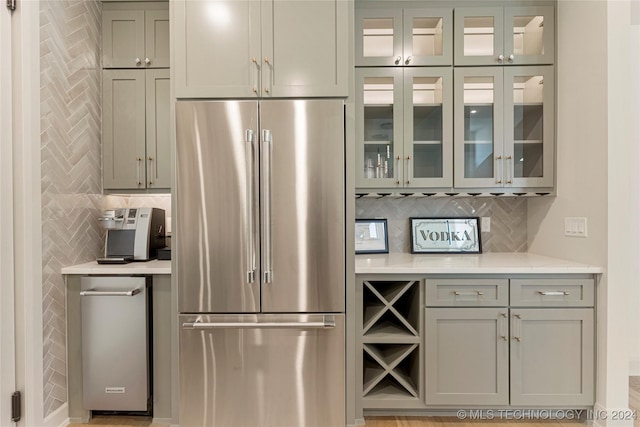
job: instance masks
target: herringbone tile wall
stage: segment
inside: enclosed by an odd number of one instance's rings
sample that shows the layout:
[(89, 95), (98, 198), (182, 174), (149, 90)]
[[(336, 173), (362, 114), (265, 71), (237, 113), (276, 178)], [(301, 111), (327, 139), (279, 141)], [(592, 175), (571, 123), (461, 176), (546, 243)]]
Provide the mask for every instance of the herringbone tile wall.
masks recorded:
[(356, 200), (356, 218), (386, 218), (388, 224), (389, 252), (411, 252), (409, 217), (455, 217), (468, 216), (491, 217), (491, 232), (481, 232), (482, 252), (523, 252), (527, 250), (527, 220), (526, 199), (514, 197), (510, 198), (428, 198), (368, 199), (362, 198)]
[(60, 273), (61, 267), (90, 261), (100, 253), (102, 231), (96, 219), (104, 204), (101, 189), (101, 154), (100, 60), (101, 6), (98, 0), (52, 0), (40, 1), (41, 101), (41, 124), (43, 271), (43, 320), (44, 416), (49, 415), (67, 401), (66, 356), (66, 318), (64, 281)]

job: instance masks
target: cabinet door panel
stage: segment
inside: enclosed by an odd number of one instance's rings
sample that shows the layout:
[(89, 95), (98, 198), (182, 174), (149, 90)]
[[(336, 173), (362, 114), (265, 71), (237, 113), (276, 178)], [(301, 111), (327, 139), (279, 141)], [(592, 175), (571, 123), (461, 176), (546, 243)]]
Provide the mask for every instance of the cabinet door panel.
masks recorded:
[(487, 405), (508, 405), (508, 361), (509, 357), (507, 308), (426, 308), (426, 334), (425, 338), (426, 360), (425, 366), (426, 404)]
[(132, 189), (145, 187), (145, 70), (103, 70), (103, 188), (108, 189)]
[(260, 56), (260, 3), (253, 0), (214, 1), (175, 1), (175, 38), (173, 47), (175, 54), (176, 98), (226, 97), (255, 97), (260, 90), (259, 84)]
[(459, 188), (482, 187), (501, 187), (504, 181), (503, 134), (503, 72), (501, 67), (485, 67), (483, 68), (457, 68), (454, 72), (454, 151), (455, 161), (454, 168), (455, 174), (454, 185)]
[(554, 75), (552, 66), (527, 66), (523, 67), (504, 67), (505, 107), (504, 132), (505, 141), (504, 152), (505, 186), (524, 187), (552, 187), (554, 166), (554, 121), (555, 117), (554, 106)]
[(347, 2), (340, 0), (262, 0), (262, 96), (291, 97), (319, 96), (323, 97), (348, 95), (347, 86)]
[(453, 124), (452, 120), (453, 110), (452, 74), (451, 68), (436, 67), (432, 68), (404, 68), (404, 150), (403, 161), (405, 165), (404, 176), (404, 187), (451, 187), (453, 182)]
[(399, 68), (358, 68), (356, 72), (356, 182), (358, 188), (398, 188), (402, 186), (404, 164), (403, 159), (403, 70)]
[(536, 7), (509, 7), (505, 9), (505, 23), (504, 52), (506, 64), (520, 65), (525, 64), (554, 64), (554, 11), (552, 6)]
[(594, 405), (594, 338), (593, 309), (511, 309), (511, 405), (535, 406)]
[(147, 166), (146, 170), (147, 188), (171, 188), (171, 159), (170, 116), (170, 81), (168, 68), (160, 70), (146, 70), (146, 160)]
[(404, 9), (403, 14), (403, 64), (407, 66), (440, 65), (452, 65), (453, 17), (452, 9), (426, 9)]
[(357, 66), (382, 66), (403, 65), (403, 56), (402, 9), (358, 9), (355, 13), (355, 53)]
[(455, 8), (454, 37), (454, 59), (455, 65), (498, 65), (504, 63), (500, 56), (504, 59), (504, 45), (503, 8), (479, 7), (475, 8)]
[(136, 11), (132, 10), (120, 11), (104, 10), (102, 17), (103, 59), (103, 68), (144, 68), (145, 41), (144, 20), (144, 11)]
[(170, 65), (170, 59), (169, 48), (170, 44), (169, 25), (169, 11), (161, 10), (163, 11), (145, 11), (145, 59), (149, 59), (148, 67), (153, 68), (168, 68)]

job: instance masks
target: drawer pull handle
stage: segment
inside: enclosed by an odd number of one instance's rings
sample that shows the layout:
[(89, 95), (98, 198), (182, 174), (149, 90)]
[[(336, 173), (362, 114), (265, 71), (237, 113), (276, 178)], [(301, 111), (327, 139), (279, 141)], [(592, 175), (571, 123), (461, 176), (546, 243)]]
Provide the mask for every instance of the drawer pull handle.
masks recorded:
[(570, 295), (570, 293), (565, 291), (538, 291), (538, 293), (542, 296), (566, 296)]
[(453, 294), (456, 296), (466, 295), (481, 296), (485, 294), (481, 291), (473, 291), (467, 292), (453, 291)]

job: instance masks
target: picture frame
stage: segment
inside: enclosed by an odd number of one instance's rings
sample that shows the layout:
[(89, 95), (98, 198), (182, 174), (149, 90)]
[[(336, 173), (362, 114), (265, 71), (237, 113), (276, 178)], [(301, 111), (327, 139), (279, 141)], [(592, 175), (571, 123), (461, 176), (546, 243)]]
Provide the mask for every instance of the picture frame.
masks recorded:
[(411, 253), (417, 254), (424, 253), (441, 254), (445, 253), (449, 254), (454, 253), (479, 254), (482, 253), (480, 225), (480, 221), (479, 217), (438, 217), (434, 218), (410, 218)]
[(364, 254), (387, 253), (389, 252), (388, 238), (387, 219), (356, 219), (355, 224), (355, 254)]

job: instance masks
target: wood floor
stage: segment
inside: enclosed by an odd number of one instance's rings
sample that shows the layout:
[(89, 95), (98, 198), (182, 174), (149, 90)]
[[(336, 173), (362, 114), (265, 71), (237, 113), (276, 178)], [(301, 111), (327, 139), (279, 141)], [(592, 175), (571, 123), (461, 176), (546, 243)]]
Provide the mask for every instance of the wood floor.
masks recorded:
[[(591, 424), (575, 420), (565, 420), (561, 421), (549, 420), (538, 421), (534, 420), (510, 420), (498, 421), (496, 416), (494, 420), (461, 420), (456, 417), (366, 417), (366, 427), (488, 427), (497, 426), (504, 427), (512, 425), (516, 427), (575, 427)], [(80, 427), (88, 425), (104, 427), (167, 427), (164, 425), (151, 423), (151, 417), (130, 417), (108, 416), (93, 417), (89, 424), (71, 424), (67, 427)], [(631, 377), (629, 383), (629, 404), (631, 409), (640, 411), (640, 377)], [(633, 427), (640, 427), (640, 420), (636, 419)]]

